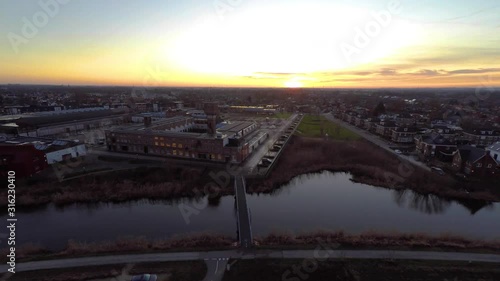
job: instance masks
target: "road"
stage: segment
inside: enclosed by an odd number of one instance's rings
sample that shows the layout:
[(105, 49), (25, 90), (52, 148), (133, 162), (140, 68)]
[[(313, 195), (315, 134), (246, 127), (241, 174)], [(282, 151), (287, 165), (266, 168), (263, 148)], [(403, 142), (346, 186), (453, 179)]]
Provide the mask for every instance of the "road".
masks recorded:
[(258, 165), (262, 158), (269, 151), (269, 147), (273, 145), (291, 124), (298, 114), (294, 113), (278, 128), (275, 130), (268, 130), (269, 138), (254, 151), (246, 160), (243, 165), (243, 174), (248, 175), (254, 173), (256, 170), (257, 165)]
[[(366, 259), (425, 260), (458, 261), (500, 263), (500, 254), (490, 254), (451, 252), (411, 251), (364, 250), (334, 250), (326, 249), (308, 250), (259, 250), (247, 251), (235, 250), (199, 252), (161, 253), (126, 255), (120, 255), (74, 258), (26, 262), (16, 264), (16, 272), (52, 269), (58, 269), (89, 266), (124, 264), (137, 263), (168, 262), (168, 261), (219, 260), (217, 272), (221, 270), (223, 262), (218, 259), (260, 259), (264, 258), (285, 259), (297, 259), (340, 258)], [(8, 265), (4, 264), (0, 266), (0, 273), (7, 272)], [(213, 276), (217, 275), (212, 262)]]
[(338, 124), (342, 126), (347, 129), (352, 131), (369, 141), (378, 146), (393, 154), (399, 158), (406, 161), (411, 163), (416, 166), (423, 168), (424, 170), (431, 171), (431, 169), (424, 163), (418, 161), (409, 156), (401, 154), (397, 154), (394, 150), (390, 148), (390, 146), (388, 142), (373, 134), (343, 121), (334, 117), (330, 114), (324, 114), (322, 115), (330, 121)]
[(238, 225), (238, 235), (241, 248), (251, 248), (253, 239), (252, 238), (252, 231), (251, 226), (250, 215), (249, 210), (247, 205), (246, 194), (245, 179), (241, 176), (235, 177), (235, 193), (237, 205)]

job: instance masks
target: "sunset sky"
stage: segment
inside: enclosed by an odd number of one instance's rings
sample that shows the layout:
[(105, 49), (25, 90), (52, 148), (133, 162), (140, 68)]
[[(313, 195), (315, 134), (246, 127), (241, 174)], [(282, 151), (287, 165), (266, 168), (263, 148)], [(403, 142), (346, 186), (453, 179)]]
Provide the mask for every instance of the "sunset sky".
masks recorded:
[[(162, 86), (233, 86), (266, 87), (431, 87), (500, 85), (500, 2), (496, 0), (454, 1), (450, 0), (430, 1), (353, 0), (349, 1), (321, 0), (145, 0), (14, 0), (0, 2), (0, 83)], [(46, 8), (40, 3), (49, 3)]]

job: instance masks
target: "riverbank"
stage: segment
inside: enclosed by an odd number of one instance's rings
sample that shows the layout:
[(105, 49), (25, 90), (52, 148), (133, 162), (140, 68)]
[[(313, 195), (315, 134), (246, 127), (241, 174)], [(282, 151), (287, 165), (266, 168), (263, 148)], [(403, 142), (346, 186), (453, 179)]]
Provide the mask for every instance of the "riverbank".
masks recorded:
[[(236, 243), (233, 238), (224, 235), (207, 233), (184, 235), (170, 238), (151, 240), (144, 237), (122, 237), (112, 241), (92, 242), (85, 242), (70, 240), (62, 251), (50, 251), (42, 245), (32, 244), (23, 245), (16, 248), (16, 260), (24, 262), (36, 260), (57, 259), (69, 257), (80, 257), (97, 256), (115, 254), (149, 253), (172, 252), (180, 252), (218, 250), (234, 249)], [(0, 259), (4, 263), (9, 250), (2, 248), (1, 253), (4, 258)]]
[(277, 233), (254, 239), (260, 247), (265, 248), (294, 249), (313, 249), (320, 245), (328, 247), (332, 249), (373, 249), (396, 250), (421, 250), (444, 251), (456, 251), (477, 252), (500, 253), (500, 241), (496, 240), (492, 241), (468, 239), (457, 235), (445, 234), (435, 236), (422, 233), (401, 233), (395, 232), (389, 233), (383, 232), (369, 231), (358, 234), (350, 234), (343, 231), (318, 231), (309, 233), (295, 235), (288, 233)]
[(251, 193), (269, 193), (286, 184), (292, 179), (299, 175), (324, 171), (339, 172), (347, 172), (353, 174), (353, 181), (365, 184), (399, 190), (410, 189), (423, 194), (432, 194), (451, 199), (469, 199), (482, 200), (490, 202), (500, 202), (500, 189), (497, 190), (479, 185), (473, 185), (458, 181), (450, 176), (442, 176), (402, 162), (400, 159), (389, 153), (364, 140), (348, 141), (340, 141), (294, 136), (287, 146), (275, 168), (267, 179), (254, 179), (249, 182), (247, 190)]
[[(419, 233), (387, 233), (370, 231), (359, 234), (349, 234), (342, 231), (319, 231), (296, 235), (284, 233), (267, 235), (255, 238), (255, 250), (281, 250), (314, 249), (319, 246), (334, 250), (357, 250), (432, 251), (444, 251), (479, 253), (500, 253), (500, 241), (492, 241), (468, 239), (460, 236), (446, 234), (435, 236)], [(152, 253), (208, 251), (237, 249), (237, 243), (233, 238), (218, 234), (203, 233), (199, 234), (185, 235), (167, 239), (150, 240), (143, 237), (124, 237), (112, 241), (92, 242), (69, 241), (64, 250), (58, 251), (49, 251), (41, 245), (26, 245), (16, 248), (16, 256), (18, 261), (23, 262), (55, 259), (141, 253), (141, 254)], [(0, 253), (6, 258), (7, 249), (2, 249)], [(3, 257), (2, 262), (7, 261)]]
[[(142, 199), (161, 200), (166, 200), (187, 197), (201, 197), (207, 194), (215, 194), (222, 196), (233, 193), (231, 184), (225, 189), (218, 188), (216, 184), (207, 184), (213, 182), (209, 175), (209, 169), (185, 167), (140, 167), (127, 170), (113, 171), (102, 174), (95, 174), (71, 180), (61, 182), (47, 181), (37, 181), (30, 184), (18, 185), (16, 192), (17, 206), (38, 206), (53, 203), (59, 206), (77, 203), (92, 203), (107, 202), (116, 203)], [(1, 201), (0, 206), (5, 207), (8, 201)], [(6, 190), (0, 196), (7, 197)]]

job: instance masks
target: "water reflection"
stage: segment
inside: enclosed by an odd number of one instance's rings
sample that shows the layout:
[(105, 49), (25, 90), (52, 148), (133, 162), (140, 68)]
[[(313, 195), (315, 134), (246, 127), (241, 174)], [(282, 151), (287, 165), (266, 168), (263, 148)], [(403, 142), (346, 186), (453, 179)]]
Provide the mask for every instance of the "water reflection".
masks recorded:
[(470, 211), (471, 216), (472, 215), (476, 214), (479, 210), (483, 209), (487, 210), (492, 211), (495, 209), (495, 205), (493, 203), (479, 200), (467, 200), (463, 199), (465, 200), (456, 200), (459, 204), (463, 206)]
[(275, 231), (291, 231), (297, 233), (315, 231), (319, 229), (342, 230), (351, 233), (373, 230), (382, 231), (417, 232), (423, 232), (431, 234), (452, 233), (468, 237), (487, 238), (498, 239), (500, 234), (499, 213), (494, 210), (500, 204), (474, 200), (452, 200), (429, 194), (422, 194), (409, 190), (395, 190), (353, 182), (350, 173), (334, 173), (325, 171), (320, 173), (298, 176), (278, 189), (275, 193), (266, 195), (251, 194), (248, 198), (250, 207), (252, 211), (252, 227), (255, 235), (265, 235)]
[[(349, 233), (357, 233), (370, 230), (410, 232), (424, 232), (432, 234), (447, 232), (468, 237), (499, 239), (500, 231), (498, 203), (491, 203), (475, 200), (449, 200), (433, 195), (426, 195), (407, 190), (393, 190), (352, 182), (351, 174), (341, 173), (321, 172), (297, 177), (271, 194), (256, 194), (248, 195), (253, 234), (257, 236), (267, 235), (275, 230), (299, 232), (312, 232), (320, 229), (343, 230)], [(195, 198), (180, 198), (168, 200), (143, 200), (121, 203), (74, 204), (62, 207), (51, 205), (30, 209), (25, 208), (17, 214), (22, 222), (19, 226), (17, 239), (20, 244), (31, 242), (45, 245), (52, 249), (61, 249), (69, 239), (84, 241), (96, 241), (111, 240), (121, 236), (143, 236), (154, 239), (168, 237), (185, 233), (211, 231), (234, 236), (237, 229), (236, 201), (233, 196)], [(191, 216), (188, 223), (180, 211), (179, 204), (185, 204), (195, 207), (198, 212)], [(5, 213), (1, 219), (7, 219)]]
[(403, 207), (407, 207), (429, 214), (438, 214), (443, 213), (449, 208), (451, 204), (451, 200), (441, 198), (435, 195), (429, 194), (421, 194), (414, 192), (410, 190), (394, 190), (393, 193), (395, 202), (398, 206)]
[(493, 203), (481, 200), (465, 199), (453, 199), (453, 200), (444, 198), (431, 194), (422, 194), (409, 190), (394, 190), (393, 193), (396, 204), (401, 207), (407, 207), (429, 214), (437, 214), (444, 213), (451, 205), (454, 201), (467, 209), (470, 213), (472, 215), (476, 214), (479, 210), (485, 208), (491, 211), (495, 209)]

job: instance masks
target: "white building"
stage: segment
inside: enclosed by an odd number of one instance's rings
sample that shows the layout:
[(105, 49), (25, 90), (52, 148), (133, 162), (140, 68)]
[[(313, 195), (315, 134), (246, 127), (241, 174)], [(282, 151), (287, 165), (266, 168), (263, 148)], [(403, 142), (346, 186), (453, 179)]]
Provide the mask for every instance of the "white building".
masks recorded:
[(497, 163), (498, 164), (500, 165), (500, 142), (496, 142), (496, 143), (486, 148), (486, 150)]
[[(70, 159), (79, 157), (87, 155), (87, 150), (85, 144), (79, 144), (77, 145), (60, 149), (55, 148), (55, 150), (46, 153), (47, 163), (49, 164), (53, 164), (59, 162), (65, 161)], [(59, 141), (53, 141), (55, 142), (53, 143), (57, 142)], [(63, 142), (65, 141), (61, 141), (59, 142)]]

